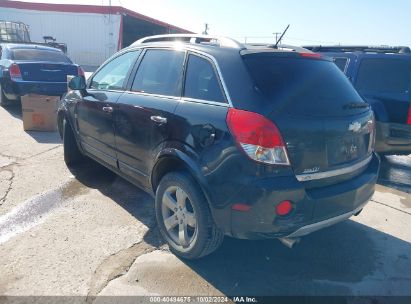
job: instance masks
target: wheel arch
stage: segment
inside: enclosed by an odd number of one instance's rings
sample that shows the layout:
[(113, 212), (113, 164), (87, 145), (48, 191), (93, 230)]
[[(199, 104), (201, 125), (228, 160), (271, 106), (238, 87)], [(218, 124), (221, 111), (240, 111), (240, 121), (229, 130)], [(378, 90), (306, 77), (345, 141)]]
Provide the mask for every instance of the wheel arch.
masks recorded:
[(197, 163), (197, 161), (185, 153), (178, 149), (168, 149), (160, 153), (157, 159), (150, 175), (150, 179), (153, 193), (155, 194), (162, 177), (164, 177), (167, 173), (175, 171), (182, 171), (187, 173), (199, 187), (199, 189), (205, 198), (213, 220), (217, 227), (226, 234), (229, 234), (231, 230), (231, 212), (226, 208), (221, 210), (213, 207), (213, 199), (206, 180)]
[(63, 122), (65, 118), (66, 122), (70, 127), (72, 131), (77, 145), (80, 151), (84, 154), (85, 152), (81, 144), (81, 142), (77, 132), (74, 126), (74, 121), (70, 118), (70, 114), (67, 110), (66, 108), (62, 107), (57, 112), (57, 128), (60, 136), (63, 141), (63, 131), (64, 133), (63, 126)]
[(199, 186), (207, 200), (210, 206), (210, 201), (211, 197), (207, 188), (207, 183), (204, 177), (201, 173), (200, 168), (196, 165), (195, 161), (191, 159), (188, 155), (177, 149), (167, 149), (166, 151), (162, 151), (158, 156), (150, 176), (150, 180), (153, 193), (155, 193), (160, 182), (162, 177), (164, 177), (167, 173), (175, 171), (184, 171), (188, 173), (195, 181)]

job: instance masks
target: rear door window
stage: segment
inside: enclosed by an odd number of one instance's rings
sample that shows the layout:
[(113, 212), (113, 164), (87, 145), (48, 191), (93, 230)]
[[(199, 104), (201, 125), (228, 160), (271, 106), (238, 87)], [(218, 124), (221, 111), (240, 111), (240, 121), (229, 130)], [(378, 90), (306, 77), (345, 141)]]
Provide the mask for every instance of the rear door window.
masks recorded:
[(371, 58), (367, 59), (363, 59), (360, 65), (358, 75), (355, 84), (356, 88), (360, 91), (365, 92), (396, 93), (405, 93), (409, 92), (411, 72), (411, 62), (407, 60), (395, 59), (390, 59)]
[(167, 50), (147, 50), (138, 69), (132, 87), (132, 91), (154, 94), (181, 97), (181, 89), (183, 65), (185, 56), (185, 52), (181, 51)]
[(72, 63), (70, 59), (63, 53), (58, 51), (47, 50), (35, 49), (11, 49), (11, 59), (21, 61), (37, 61), (46, 62), (67, 63)]
[(109, 62), (103, 67), (94, 75), (90, 85), (90, 89), (107, 90), (123, 90), (125, 86), (127, 80), (126, 78), (134, 63), (141, 51), (130, 51), (115, 58)]
[(220, 86), (219, 81), (216, 74), (211, 62), (204, 58), (190, 54), (187, 66), (186, 78), (184, 94), (184, 97), (190, 98), (224, 103), (225, 99)]
[(340, 70), (344, 72), (346, 71), (346, 67), (348, 62), (348, 58), (344, 57), (337, 57), (333, 58), (333, 60), (334, 62)]

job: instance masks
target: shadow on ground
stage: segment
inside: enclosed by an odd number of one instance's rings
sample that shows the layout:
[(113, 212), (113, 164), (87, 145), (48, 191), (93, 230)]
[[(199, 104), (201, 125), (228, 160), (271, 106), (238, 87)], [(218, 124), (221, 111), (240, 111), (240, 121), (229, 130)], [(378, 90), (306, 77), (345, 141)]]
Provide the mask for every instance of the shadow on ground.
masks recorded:
[(21, 102), (19, 101), (17, 101), (12, 104), (5, 107), (4, 108), (9, 114), (16, 118), (21, 119), (22, 119), (22, 111)]
[[(57, 144), (62, 143), (62, 141), (57, 131), (53, 132), (45, 131), (26, 131), (26, 133), (39, 143), (53, 144)], [(15, 102), (17, 103), (6, 107), (5, 108), (9, 113), (11, 115), (16, 118), (21, 119), (22, 119), (22, 111), (21, 102)]]
[(35, 140), (39, 143), (54, 144), (58, 144), (62, 143), (62, 141), (58, 132), (56, 131), (52, 132), (48, 131), (26, 131), (27, 135), (28, 134)]
[[(150, 229), (144, 237), (144, 241), (148, 244), (154, 247), (159, 247), (164, 244), (156, 228), (156, 223), (154, 205), (154, 200), (151, 196), (104, 167), (93, 161), (87, 160), (85, 163), (78, 167), (70, 170), (80, 183), (77, 188), (85, 187), (96, 189), (106, 196), (110, 198), (139, 221)], [(82, 189), (73, 189), (75, 193), (80, 193)]]
[[(385, 282), (395, 293), (395, 288), (389, 278), (380, 275), (388, 269), (399, 267), (403, 261), (406, 268), (411, 266), (411, 244), (379, 231), (350, 220), (305, 237), (294, 249), (289, 249), (276, 240), (251, 241), (226, 238), (221, 248), (213, 254), (197, 261), (182, 261), (206, 281), (224, 294), (229, 295), (349, 295), (353, 293), (349, 286), (359, 286), (376, 294), (383, 292), (371, 284), (370, 277)], [(153, 198), (149, 195), (97, 164), (90, 163), (80, 170), (73, 171), (81, 185), (97, 189), (112, 199), (150, 229), (143, 239), (150, 245), (158, 247), (164, 244), (156, 228)], [(403, 280), (411, 282), (411, 274), (404, 274)]]

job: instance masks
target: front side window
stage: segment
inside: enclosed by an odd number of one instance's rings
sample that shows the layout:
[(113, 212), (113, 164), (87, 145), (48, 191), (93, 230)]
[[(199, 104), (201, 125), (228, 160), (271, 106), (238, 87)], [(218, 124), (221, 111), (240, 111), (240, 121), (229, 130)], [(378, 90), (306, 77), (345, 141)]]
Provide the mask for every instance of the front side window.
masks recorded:
[(147, 50), (136, 74), (132, 87), (132, 91), (154, 94), (169, 96), (175, 96), (179, 97), (181, 94), (181, 82), (183, 66), (185, 56), (185, 52), (181, 51), (167, 50)]
[(370, 59), (366, 59), (362, 60), (355, 85), (358, 90), (364, 92), (398, 93), (405, 93), (409, 90), (411, 73), (411, 62), (406, 60), (396, 59), (385, 59), (374, 58)]
[(141, 51), (132, 51), (121, 55), (117, 57), (108, 63), (99, 71), (94, 76), (91, 82), (90, 87), (91, 89), (106, 90), (123, 90), (126, 84), (126, 77), (132, 67), (140, 52)]
[(185, 86), (184, 97), (209, 101), (220, 102), (224, 103), (225, 99), (218, 81), (218, 79), (211, 63), (207, 60), (198, 56), (190, 55), (188, 60), (187, 71)]

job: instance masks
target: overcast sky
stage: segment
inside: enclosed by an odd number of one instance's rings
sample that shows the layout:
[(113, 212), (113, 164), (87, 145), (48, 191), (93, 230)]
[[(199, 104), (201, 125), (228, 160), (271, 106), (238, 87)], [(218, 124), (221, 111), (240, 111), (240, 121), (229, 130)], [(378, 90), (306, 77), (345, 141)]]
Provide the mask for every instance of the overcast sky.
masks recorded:
[[(229, 36), (244, 42), (244, 37), (249, 37), (247, 41), (275, 41), (273, 32), (281, 32), (289, 23), (291, 26), (285, 38), (284, 43), (299, 45), (306, 44), (331, 44), (406, 45), (411, 46), (411, 16), (411, 0), (348, 0), (340, 1), (304, 0), (201, 0), (112, 0), (112, 5), (121, 5), (140, 13), (201, 34), (204, 29), (204, 24), (209, 22), (210, 34)], [(62, 3), (108, 5), (110, 0), (68, 0), (64, 1), (54, 0), (33, 0), (32, 2)]]

